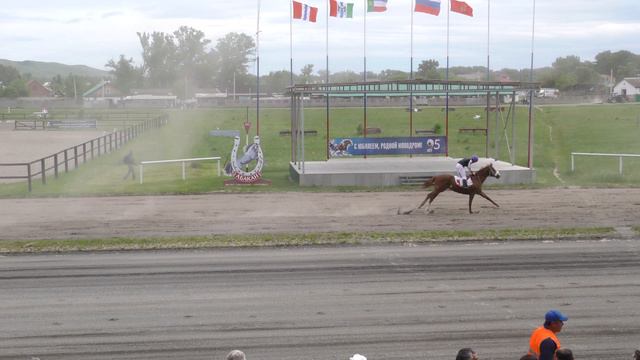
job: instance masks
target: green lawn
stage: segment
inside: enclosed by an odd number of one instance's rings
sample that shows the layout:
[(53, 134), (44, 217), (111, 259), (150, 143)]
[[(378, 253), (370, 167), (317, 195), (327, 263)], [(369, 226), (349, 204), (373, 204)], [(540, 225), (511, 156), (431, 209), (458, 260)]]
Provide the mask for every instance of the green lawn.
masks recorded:
[[(78, 169), (54, 179), (50, 176), (45, 187), (35, 180), (32, 196), (187, 193), (196, 193), (222, 191), (294, 191), (300, 188), (288, 180), (288, 165), (290, 158), (290, 137), (278, 135), (281, 130), (289, 129), (290, 114), (288, 109), (261, 109), (260, 132), (265, 158), (264, 178), (271, 180), (274, 185), (262, 187), (224, 187), (222, 182), (228, 178), (216, 176), (215, 162), (195, 163), (187, 168), (187, 181), (182, 181), (180, 164), (151, 165), (145, 167), (144, 184), (121, 180), (127, 170), (121, 159), (131, 149), (136, 161), (218, 156), (228, 158), (233, 142), (231, 138), (209, 137), (208, 132), (215, 129), (240, 130), (244, 141), (243, 123), (246, 117), (246, 108), (238, 109), (178, 110), (170, 111), (170, 124), (161, 129), (151, 130), (118, 151), (82, 165)], [(624, 159), (624, 176), (618, 175), (618, 160), (613, 158), (577, 158), (575, 174), (570, 171), (570, 151), (587, 152), (640, 153), (640, 105), (634, 104), (567, 106), (540, 107), (536, 108), (534, 163), (537, 173), (537, 186), (577, 185), (582, 186), (634, 186), (640, 174), (640, 159)], [(459, 127), (485, 127), (484, 110), (480, 107), (459, 107), (450, 113), (449, 126), (449, 155), (455, 157), (467, 156), (473, 153), (485, 156), (485, 137), (480, 134), (459, 134)], [(368, 126), (382, 128), (382, 134), (376, 136), (409, 136), (409, 114), (403, 108), (369, 108), (368, 113)], [(323, 108), (312, 108), (305, 111), (305, 128), (317, 130), (319, 136), (308, 136), (305, 141), (306, 160), (324, 160), (326, 156), (326, 114)], [(355, 137), (363, 117), (363, 109), (338, 108), (330, 110), (330, 137)], [(516, 114), (516, 164), (526, 165), (527, 153), (527, 107), (518, 107)], [(444, 133), (444, 114), (439, 106), (425, 109), (413, 115), (414, 129), (428, 129), (439, 123)], [(511, 125), (498, 118), (500, 137), (498, 159), (509, 160), (505, 134), (511, 142)], [(0, 196), (28, 196), (25, 183), (0, 185)], [(494, 136), (497, 120), (492, 112), (489, 123), (491, 134), (489, 156), (496, 157)], [(250, 136), (255, 135), (256, 125), (253, 119)], [(255, 119), (255, 109), (250, 109), (248, 118)], [(555, 167), (564, 184), (553, 175)], [(474, 120), (475, 114), (481, 115), (482, 119)], [(312, 188), (302, 190), (315, 191), (324, 189)], [(342, 188), (348, 192), (354, 188)]]

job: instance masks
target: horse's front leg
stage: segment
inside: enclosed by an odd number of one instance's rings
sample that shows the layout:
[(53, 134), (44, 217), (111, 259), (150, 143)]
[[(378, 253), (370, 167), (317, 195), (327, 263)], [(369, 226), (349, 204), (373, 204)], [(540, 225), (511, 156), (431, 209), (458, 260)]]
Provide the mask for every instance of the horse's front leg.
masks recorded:
[(482, 191), (478, 194), (483, 197), (489, 201), (497, 207), (499, 208), (500, 206), (490, 198)]
[(475, 195), (474, 193), (470, 193), (469, 196), (469, 213), (472, 214), (473, 214), (472, 207), (472, 202)]

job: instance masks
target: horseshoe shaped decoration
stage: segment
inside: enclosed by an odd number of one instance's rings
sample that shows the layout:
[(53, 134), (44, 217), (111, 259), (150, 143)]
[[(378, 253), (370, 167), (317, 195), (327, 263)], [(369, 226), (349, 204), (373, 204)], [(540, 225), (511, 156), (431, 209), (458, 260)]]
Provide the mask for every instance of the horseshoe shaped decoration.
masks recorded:
[(259, 136), (254, 136), (254, 143), (247, 148), (247, 152), (250, 151), (250, 147), (254, 145), (257, 150), (257, 163), (254, 169), (248, 172), (243, 170), (241, 167), (238, 167), (237, 158), (238, 149), (240, 144), (240, 137), (235, 135), (233, 148), (231, 154), (231, 159), (232, 175), (238, 182), (248, 184), (256, 182), (260, 180), (262, 176), (261, 172), (264, 164), (264, 159), (262, 150), (260, 146), (260, 140)]

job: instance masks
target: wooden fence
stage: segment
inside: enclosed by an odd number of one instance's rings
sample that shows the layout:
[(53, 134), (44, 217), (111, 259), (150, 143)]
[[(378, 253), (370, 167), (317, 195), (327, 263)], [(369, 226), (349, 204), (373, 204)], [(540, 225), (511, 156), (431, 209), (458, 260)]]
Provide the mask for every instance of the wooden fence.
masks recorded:
[(61, 127), (55, 124), (68, 124), (67, 128), (72, 128), (74, 124), (76, 128), (82, 128), (81, 124), (89, 121), (96, 124), (91, 128), (96, 128), (109, 129), (115, 127), (127, 127), (145, 120), (151, 119), (160, 115), (159, 113), (147, 112), (128, 112), (124, 113), (94, 112), (57, 112), (44, 115), (40, 112), (34, 113), (0, 113), (0, 121), (14, 121), (14, 130), (40, 130), (57, 129)]
[(32, 182), (40, 176), (43, 185), (47, 183), (47, 177), (53, 175), (56, 179), (63, 170), (66, 173), (95, 158), (112, 152), (120, 148), (131, 140), (139, 136), (148, 130), (162, 127), (168, 123), (168, 115), (164, 114), (143, 121), (120, 130), (115, 131), (72, 147), (63, 150), (56, 153), (30, 162), (22, 163), (0, 163), (0, 167), (22, 167), (26, 168), (26, 175), (18, 176), (0, 176), (0, 179), (23, 179), (27, 180), (29, 193), (32, 191)]

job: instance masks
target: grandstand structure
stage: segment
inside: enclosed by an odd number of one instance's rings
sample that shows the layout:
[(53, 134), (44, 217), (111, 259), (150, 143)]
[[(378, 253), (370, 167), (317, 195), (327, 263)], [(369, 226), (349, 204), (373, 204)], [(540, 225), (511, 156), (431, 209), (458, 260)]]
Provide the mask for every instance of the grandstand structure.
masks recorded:
[[(449, 157), (449, 123), (450, 99), (458, 97), (468, 97), (485, 98), (486, 123), (484, 129), (485, 139), (485, 154), (481, 163), (491, 160), (489, 150), (491, 137), (495, 142), (496, 159), (498, 150), (498, 142), (502, 134), (498, 119), (498, 111), (494, 111), (496, 124), (492, 134), (490, 125), (491, 109), (499, 109), (506, 106), (509, 110), (505, 121), (511, 124), (511, 139), (509, 143), (509, 161), (496, 161), (495, 166), (504, 174), (499, 182), (512, 184), (523, 183), (531, 183), (535, 181), (535, 171), (533, 167), (533, 95), (540, 87), (540, 83), (528, 82), (449, 81), (436, 80), (404, 80), (400, 81), (382, 81), (347, 83), (297, 84), (287, 89), (291, 100), (290, 112), (291, 120), (291, 145), (290, 176), (301, 185), (324, 186), (380, 186), (419, 182), (424, 179), (442, 172), (453, 172), (457, 159)], [(366, 156), (344, 159), (332, 158), (329, 153), (331, 120), (330, 115), (330, 99), (344, 97), (362, 98), (363, 109), (362, 126), (364, 130), (363, 137), (367, 138), (367, 98), (380, 96), (397, 97), (406, 97), (410, 111), (408, 112), (409, 124), (407, 131), (409, 138), (414, 137), (413, 118), (414, 107), (413, 100), (417, 97), (445, 98), (444, 117), (445, 122), (444, 135), (447, 145), (442, 155), (377, 157)], [(305, 156), (305, 101), (323, 96), (326, 101), (325, 138), (327, 153), (326, 161), (306, 161)], [(515, 149), (517, 140), (515, 135), (516, 123), (516, 108), (518, 98), (522, 98), (529, 108), (528, 114), (527, 164), (516, 165)], [(502, 100), (509, 97), (509, 103), (502, 103)]]

